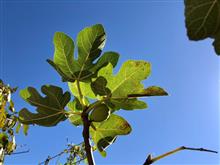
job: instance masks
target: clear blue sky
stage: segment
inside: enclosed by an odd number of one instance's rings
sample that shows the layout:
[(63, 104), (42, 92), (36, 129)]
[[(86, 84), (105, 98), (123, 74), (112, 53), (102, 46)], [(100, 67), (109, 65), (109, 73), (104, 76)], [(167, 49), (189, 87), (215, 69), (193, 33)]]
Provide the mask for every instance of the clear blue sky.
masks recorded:
[[(1, 0), (1, 32), (0, 36), (1, 42), (0, 77), (12, 86), (17, 86), (22, 89), (28, 86), (33, 86), (39, 89), (41, 85), (50, 84), (58, 85), (68, 90), (67, 84), (62, 83), (58, 75), (46, 62), (46, 58), (52, 58), (54, 49), (52, 41), (53, 35), (56, 31), (62, 31), (68, 34), (75, 40), (77, 33), (86, 26), (100, 23), (104, 25), (107, 35), (107, 41), (104, 51), (110, 50), (119, 52), (121, 56), (118, 67), (128, 59), (142, 59), (152, 63), (152, 75), (144, 82), (146, 86), (159, 85), (168, 91), (169, 97), (154, 97), (145, 99), (150, 107), (145, 110), (137, 110), (132, 112), (120, 111), (119, 114), (126, 118), (134, 129), (130, 135), (119, 137), (114, 145), (110, 146), (107, 150), (107, 158), (102, 158), (99, 153), (95, 153), (96, 164), (142, 164), (149, 153), (157, 155), (183, 145), (193, 147), (203, 147), (219, 151), (219, 68), (219, 58), (215, 54), (211, 45), (212, 41), (190, 42), (187, 38), (184, 23), (184, 6), (181, 0), (156, 1), (151, 0), (141, 1), (71, 1), (21, 1)], [(27, 147), (21, 148), (17, 151), (31, 149), (28, 154), (15, 155), (6, 158), (6, 164), (13, 164), (32, 165), (44, 160), (47, 156), (56, 154), (64, 149), (66, 144), (66, 138), (75, 143), (82, 142), (81, 133), (82, 129), (73, 127), (67, 120), (56, 127), (50, 128), (35, 126), (30, 128), (28, 136), (18, 135), (17, 140), (18, 145), (27, 143)], [(164, 159), (155, 164), (199, 165), (203, 164), (212, 165), (220, 164), (219, 155), (200, 152), (185, 151)], [(17, 111), (24, 107), (29, 107), (18, 95), (18, 91), (13, 97)]]

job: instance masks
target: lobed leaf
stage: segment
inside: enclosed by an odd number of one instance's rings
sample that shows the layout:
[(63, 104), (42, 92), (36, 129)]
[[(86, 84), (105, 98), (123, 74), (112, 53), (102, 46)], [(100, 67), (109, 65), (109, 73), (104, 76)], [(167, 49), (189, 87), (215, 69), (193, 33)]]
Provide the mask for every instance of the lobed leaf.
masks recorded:
[(144, 88), (143, 84), (141, 84), (141, 81), (145, 79), (149, 76), (150, 72), (150, 63), (149, 63), (145, 61), (135, 61), (129, 60), (123, 64), (119, 71), (116, 75), (113, 75), (113, 68), (111, 64), (109, 64), (105, 67), (104, 67), (98, 72), (98, 76), (100, 76), (104, 77), (107, 81), (107, 86), (106, 86), (111, 92), (111, 94), (106, 94), (109, 98), (110, 104), (111, 102), (113, 106), (112, 108), (116, 110), (119, 109), (131, 110), (134, 109), (144, 109), (148, 106), (142, 101), (137, 100), (137, 98), (129, 98), (128, 95), (130, 94), (137, 93), (141, 92)]
[(37, 113), (33, 113), (24, 108), (19, 112), (19, 120), (24, 124), (35, 124), (43, 126), (53, 126), (57, 125), (60, 121), (64, 121), (66, 119), (65, 112), (64, 108), (69, 101), (70, 99), (70, 93), (68, 92), (63, 93), (62, 89), (56, 86), (49, 85), (45, 85), (41, 87), (42, 94), (43, 92), (46, 96), (47, 97), (42, 97), (37, 91), (34, 87), (29, 87), (20, 91), (20, 94), (23, 99), (32, 105), (38, 108), (36, 108)]
[(126, 120), (119, 116), (114, 114), (111, 114), (109, 118), (105, 121), (97, 123), (98, 122), (93, 122), (92, 124), (94, 125), (95, 129), (91, 127), (90, 129), (90, 133), (93, 141), (97, 147), (102, 156), (106, 156), (106, 154), (105, 149), (114, 142), (117, 136), (120, 135), (126, 135), (130, 133), (132, 129), (128, 122)]
[[(115, 67), (117, 63), (119, 56), (120, 55), (114, 52), (105, 52), (99, 59), (92, 69), (94, 73), (95, 72), (97, 71), (101, 68), (104, 67), (108, 64), (110, 63), (113, 67)], [(80, 82), (81, 91), (83, 96), (90, 97), (88, 98), (94, 99), (96, 98), (96, 94), (99, 94), (94, 92), (91, 88), (90, 83), (86, 82)], [(79, 97), (79, 95), (76, 82), (69, 82), (68, 85), (71, 92), (74, 96)]]
[[(83, 81), (87, 81), (91, 79), (96, 74), (99, 69), (106, 65), (110, 62), (114, 65), (117, 63), (119, 55), (113, 52), (106, 52), (100, 57), (103, 48), (105, 44), (106, 38), (105, 32), (103, 26), (99, 24), (93, 26), (85, 28), (79, 33), (77, 37), (78, 55), (78, 59), (74, 59), (74, 42), (69, 36), (62, 32), (56, 32), (54, 36), (54, 44), (55, 48), (54, 57), (53, 61), (48, 59), (47, 61), (61, 76), (63, 81), (73, 82), (76, 80)], [(96, 62), (95, 64), (95, 60), (99, 60)]]

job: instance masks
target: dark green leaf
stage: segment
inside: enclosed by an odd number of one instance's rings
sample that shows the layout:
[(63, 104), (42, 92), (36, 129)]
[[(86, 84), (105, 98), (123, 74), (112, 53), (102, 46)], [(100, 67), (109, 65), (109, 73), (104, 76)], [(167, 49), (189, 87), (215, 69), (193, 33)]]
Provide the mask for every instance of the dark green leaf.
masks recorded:
[(96, 145), (102, 156), (105, 156), (106, 154), (104, 150), (106, 149), (106, 147), (112, 144), (117, 136), (120, 135), (126, 135), (130, 133), (131, 131), (131, 127), (127, 121), (121, 117), (113, 114), (111, 114), (108, 120), (104, 121), (99, 123), (93, 122), (94, 127), (95, 125), (96, 130), (95, 130), (92, 128), (90, 128), (90, 132), (92, 137), (92, 139)]
[(188, 36), (190, 40), (202, 40), (209, 37), (214, 38), (214, 46), (217, 54), (220, 55), (220, 43), (219, 45), (220, 36), (218, 35), (220, 32), (220, 1), (218, 0), (185, 0), (185, 19), (187, 31)]
[(91, 88), (94, 94), (97, 95), (103, 96), (111, 94), (110, 88), (109, 90), (106, 86), (107, 84), (107, 80), (103, 77), (101, 76), (99, 77), (95, 80), (95, 81), (91, 83)]
[(37, 91), (34, 87), (29, 87), (25, 89), (20, 91), (20, 94), (22, 98), (32, 105), (37, 107), (36, 112), (37, 110), (37, 113), (33, 113), (24, 108), (19, 112), (19, 120), (24, 124), (36, 124), (44, 126), (53, 126), (57, 125), (60, 121), (62, 121), (66, 119), (65, 112), (64, 108), (69, 101), (70, 99), (70, 93), (68, 92), (63, 93), (62, 89), (58, 87), (50, 85), (45, 85), (41, 87), (42, 94), (43, 92), (46, 96), (47, 97), (42, 97)]
[(48, 59), (47, 58), (47, 62), (59, 73), (62, 78), (63, 83), (64, 82), (68, 81), (69, 82), (74, 82), (75, 80), (74, 76), (71, 76), (67, 75), (64, 73), (63, 72), (59, 67), (59, 66), (55, 64), (52, 60)]
[(119, 54), (115, 52), (107, 52), (103, 53), (103, 54), (96, 63), (94, 67), (92, 68), (93, 72), (96, 72), (101, 68), (105, 66), (109, 63), (111, 63), (113, 67), (115, 67), (117, 63), (119, 58)]

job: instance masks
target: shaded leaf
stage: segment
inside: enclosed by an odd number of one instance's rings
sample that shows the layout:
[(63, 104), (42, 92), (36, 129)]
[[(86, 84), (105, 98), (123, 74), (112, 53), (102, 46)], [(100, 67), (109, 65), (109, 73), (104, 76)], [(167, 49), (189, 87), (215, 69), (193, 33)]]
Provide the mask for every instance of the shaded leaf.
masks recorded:
[[(122, 109), (127, 110), (142, 109), (146, 109), (148, 107), (146, 103), (142, 101), (137, 99), (138, 98), (124, 98), (116, 99), (118, 98), (114, 98), (110, 99), (111, 104), (113, 104), (112, 108), (111, 106), (112, 110), (117, 110)], [(107, 102), (106, 100), (105, 103)], [(107, 104), (108, 106), (108, 103)]]
[(104, 77), (100, 76), (99, 75), (95, 81), (91, 83), (91, 88), (94, 94), (97, 95), (103, 96), (111, 94), (110, 88), (109, 90), (106, 86), (107, 84), (107, 81)]
[(66, 119), (65, 112), (64, 108), (69, 101), (70, 99), (70, 93), (68, 92), (63, 93), (62, 89), (58, 87), (50, 85), (45, 85), (41, 87), (42, 94), (43, 92), (46, 96), (47, 97), (42, 97), (37, 91), (34, 87), (29, 87), (25, 89), (20, 91), (20, 94), (23, 99), (32, 105), (37, 107), (36, 112), (37, 110), (37, 113), (33, 113), (24, 108), (19, 112), (19, 120), (24, 124), (36, 124), (44, 126), (53, 126), (57, 125), (60, 121), (62, 121)]
[(111, 63), (113, 67), (115, 67), (117, 63), (119, 58), (119, 54), (115, 52), (107, 52), (103, 53), (103, 54), (96, 63), (94, 67), (92, 68), (93, 72), (95, 72), (102, 68), (103, 67), (107, 65), (109, 64), (107, 63)]
[(105, 150), (108, 146), (112, 144), (117, 136), (120, 135), (126, 135), (130, 133), (131, 131), (131, 127), (127, 121), (121, 117), (117, 115), (113, 114), (111, 114), (108, 120), (99, 123), (93, 122), (94, 127), (95, 125), (96, 130), (95, 130), (92, 128), (90, 128), (90, 131), (92, 139), (95, 144), (102, 155), (104, 156), (106, 155)]
[(218, 34), (220, 33), (220, 1), (218, 0), (185, 0), (185, 21), (187, 30), (187, 34), (190, 40), (194, 40), (196, 41), (205, 39), (209, 37), (214, 39), (215, 40), (213, 44), (215, 48), (217, 54), (220, 55), (220, 47), (218, 43), (219, 43), (220, 37)]
[(52, 60), (48, 59), (47, 58), (47, 62), (59, 73), (62, 78), (63, 83), (64, 82), (68, 81), (69, 82), (74, 82), (75, 80), (75, 74), (74, 76), (70, 75), (71, 76), (66, 75), (59, 67), (59, 66), (55, 64)]

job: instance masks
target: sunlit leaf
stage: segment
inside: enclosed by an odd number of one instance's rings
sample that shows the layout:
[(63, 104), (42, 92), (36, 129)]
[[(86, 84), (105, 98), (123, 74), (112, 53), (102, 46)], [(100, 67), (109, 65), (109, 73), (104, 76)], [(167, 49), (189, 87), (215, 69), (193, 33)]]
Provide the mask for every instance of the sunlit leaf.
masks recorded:
[(126, 135), (130, 133), (131, 131), (131, 127), (127, 121), (121, 117), (117, 115), (111, 114), (111, 115), (108, 120), (104, 121), (99, 123), (93, 122), (94, 127), (95, 125), (95, 131), (94, 128), (90, 128), (90, 132), (92, 137), (92, 139), (96, 145), (98, 149), (103, 156), (106, 156), (105, 149), (114, 142), (115, 138), (119, 135)]
[(71, 123), (76, 126), (82, 125), (83, 123), (81, 116), (82, 111), (82, 107), (79, 106), (80, 102), (79, 104), (79, 101), (75, 98), (73, 101), (68, 103), (67, 105), (69, 110), (70, 110), (70, 114), (68, 118)]
[(81, 69), (82, 70), (86, 69), (90, 69), (93, 65), (93, 61), (98, 58), (101, 54), (101, 52), (105, 44), (106, 38), (105, 32), (103, 26), (99, 24), (93, 26), (85, 28), (81, 31), (80, 32), (77, 37), (78, 55), (78, 63)]
[(213, 44), (215, 48), (217, 54), (220, 55), (220, 43), (219, 45), (220, 39), (220, 34), (219, 36), (220, 30), (220, 17), (219, 12), (220, 14), (220, 1), (218, 0), (185, 0), (185, 19), (187, 31), (188, 36), (190, 40), (196, 40), (194, 41), (206, 39), (207, 37), (214, 38), (214, 42)]
[[(91, 88), (90, 83), (80, 82), (81, 91), (83, 95), (84, 96), (88, 97), (92, 99), (95, 99), (96, 97)], [(72, 83), (68, 83), (69, 88), (71, 92), (74, 96), (79, 98), (79, 95), (77, 86), (76, 82)]]
[(111, 90), (111, 94), (107, 94), (107, 97), (109, 97), (112, 104), (115, 105), (115, 109), (124, 109), (128, 110), (137, 109), (144, 109), (148, 106), (142, 101), (140, 101), (135, 98), (128, 98), (128, 94), (138, 93), (144, 90), (144, 87), (142, 83), (141, 85), (141, 81), (145, 79), (149, 76), (150, 72), (150, 63), (149, 63), (145, 61), (135, 61), (129, 60), (123, 64), (119, 71), (116, 75), (113, 75), (113, 68), (111, 64), (109, 64), (105, 67), (104, 67), (98, 72), (98, 76), (100, 76), (104, 77), (107, 81), (107, 88)]
[(105, 32), (103, 26), (99, 24), (90, 27), (87, 27), (80, 32), (77, 37), (78, 59), (74, 59), (74, 42), (69, 36), (62, 32), (56, 32), (54, 36), (54, 42), (55, 50), (54, 57), (53, 61), (48, 59), (48, 63), (59, 73), (63, 81), (73, 82), (76, 80), (83, 81), (87, 81), (96, 75), (98, 70), (109, 63), (111, 63), (114, 67), (117, 63), (119, 56), (116, 52), (107, 52), (101, 55), (102, 50), (105, 44), (106, 38)]
[(41, 87), (42, 94), (43, 92), (46, 96), (47, 97), (42, 97), (37, 91), (34, 87), (29, 87), (23, 90), (21, 90), (20, 94), (22, 98), (32, 105), (37, 107), (36, 112), (37, 110), (37, 113), (33, 113), (24, 108), (19, 112), (19, 120), (24, 124), (36, 124), (44, 126), (54, 126), (60, 122), (66, 119), (65, 112), (64, 108), (69, 101), (70, 99), (70, 93), (68, 92), (63, 93), (62, 89), (58, 87), (50, 85), (45, 85)]

